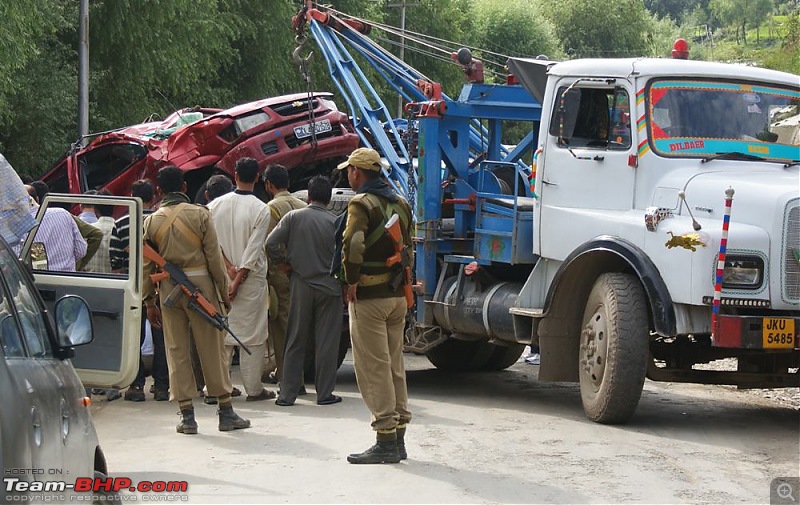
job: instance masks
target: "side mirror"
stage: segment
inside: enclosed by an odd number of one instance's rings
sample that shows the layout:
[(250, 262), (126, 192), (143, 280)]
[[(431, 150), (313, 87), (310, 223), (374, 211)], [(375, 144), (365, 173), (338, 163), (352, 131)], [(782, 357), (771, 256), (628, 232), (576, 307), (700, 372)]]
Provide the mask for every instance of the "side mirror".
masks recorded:
[(73, 295), (68, 295), (59, 299), (55, 305), (55, 316), (58, 335), (58, 340), (60, 347), (65, 348), (88, 344), (93, 340), (93, 330), (91, 314), (88, 304), (83, 298)]

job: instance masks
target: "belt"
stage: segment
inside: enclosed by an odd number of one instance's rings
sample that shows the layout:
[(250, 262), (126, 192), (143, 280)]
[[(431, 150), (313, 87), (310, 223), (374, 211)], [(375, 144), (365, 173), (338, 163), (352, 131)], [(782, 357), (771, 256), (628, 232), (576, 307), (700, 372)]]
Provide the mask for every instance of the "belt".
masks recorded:
[(357, 285), (365, 287), (383, 284), (387, 284), (391, 278), (390, 272), (385, 274), (370, 275), (362, 274)]
[(193, 277), (206, 276), (210, 274), (206, 266), (198, 266), (194, 267), (186, 267), (181, 269), (187, 277)]

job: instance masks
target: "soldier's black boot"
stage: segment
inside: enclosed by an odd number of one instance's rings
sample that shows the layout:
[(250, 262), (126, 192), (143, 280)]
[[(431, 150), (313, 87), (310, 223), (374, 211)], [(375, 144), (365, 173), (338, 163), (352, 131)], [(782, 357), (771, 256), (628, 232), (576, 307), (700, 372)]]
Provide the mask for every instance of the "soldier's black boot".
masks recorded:
[(400, 456), (398, 452), (397, 437), (396, 432), (390, 433), (378, 433), (376, 444), (361, 453), (355, 454), (350, 454), (347, 458), (348, 462), (355, 464), (369, 464), (400, 463)]
[(198, 427), (197, 423), (195, 419), (194, 408), (188, 409), (181, 409), (179, 413), (181, 416), (181, 421), (176, 427), (176, 432), (184, 434), (198, 434)]
[(219, 431), (231, 431), (239, 429), (245, 429), (251, 427), (250, 420), (241, 418), (233, 410), (232, 405), (227, 404), (225, 405), (220, 405), (218, 412), (219, 420)]
[(397, 435), (397, 441), (398, 453), (401, 460), (407, 460), (407, 455), (404, 438), (406, 433), (406, 426), (401, 427), (398, 427), (396, 431)]

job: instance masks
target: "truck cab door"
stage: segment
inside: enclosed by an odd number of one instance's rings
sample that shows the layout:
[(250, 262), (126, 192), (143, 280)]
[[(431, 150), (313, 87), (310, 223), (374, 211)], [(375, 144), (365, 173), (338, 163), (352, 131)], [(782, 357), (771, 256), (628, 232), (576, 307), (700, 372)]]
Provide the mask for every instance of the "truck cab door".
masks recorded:
[(550, 110), (549, 126), (537, 164), (541, 180), (539, 242), (541, 256), (562, 260), (576, 247), (598, 235), (598, 230), (608, 230), (614, 214), (621, 214), (632, 210), (635, 176), (635, 168), (629, 166), (629, 156), (635, 154), (632, 138), (630, 114), (631, 100), (635, 95), (627, 82), (615, 79), (585, 79), (572, 78), (561, 80), (555, 87), (556, 92), (544, 105), (543, 111)]
[[(123, 387), (129, 385), (137, 373), (140, 357), (140, 333), (142, 313), (141, 290), (142, 259), (141, 252), (142, 204), (138, 198), (124, 197), (49, 194), (42, 203), (37, 214), (37, 227), (30, 232), (22, 247), (20, 257), (32, 270), (36, 285), (48, 311), (53, 312), (55, 302), (65, 295), (77, 295), (85, 299), (91, 309), (94, 339), (91, 343), (76, 348), (72, 362), (84, 386), (105, 387)], [(47, 219), (47, 210), (58, 207), (70, 209), (81, 203), (114, 206), (114, 215), (129, 214), (138, 218), (130, 219), (129, 240), (130, 269), (128, 273), (95, 273), (79, 271), (58, 271), (53, 265), (54, 246), (49, 252), (44, 242), (38, 242), (44, 235), (38, 235), (43, 220)], [(107, 254), (108, 240), (103, 239), (97, 254)]]

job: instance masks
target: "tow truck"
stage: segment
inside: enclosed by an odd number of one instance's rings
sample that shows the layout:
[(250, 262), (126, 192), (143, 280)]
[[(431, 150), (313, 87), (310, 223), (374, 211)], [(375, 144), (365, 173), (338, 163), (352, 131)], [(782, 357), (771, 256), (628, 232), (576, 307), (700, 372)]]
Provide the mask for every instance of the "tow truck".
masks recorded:
[[(415, 207), (415, 306), (406, 332), (406, 349), (425, 354), (436, 367), (446, 370), (502, 370), (516, 362), (527, 344), (541, 347), (539, 380), (579, 382), (584, 414), (598, 423), (626, 423), (637, 408), (645, 380), (734, 385), (744, 389), (800, 386), (800, 196), (798, 192), (800, 153), (800, 89), (798, 76), (754, 67), (675, 59), (587, 59), (559, 62), (535, 58), (509, 58), (507, 84), (482, 83), (480, 62), (463, 50), (454, 55), (470, 80), (454, 100), (441, 87), (369, 39), (369, 22), (308, 1), (294, 19), (299, 51), (310, 33), (327, 61), (329, 73), (345, 98), (362, 143), (380, 151), (392, 165), (385, 177)], [(358, 60), (370, 64), (404, 99), (415, 139), (406, 146), (391, 115), (359, 67)], [(506, 124), (526, 121), (529, 133), (511, 147), (504, 144)], [(702, 364), (735, 357), (735, 370), (707, 370)]]

